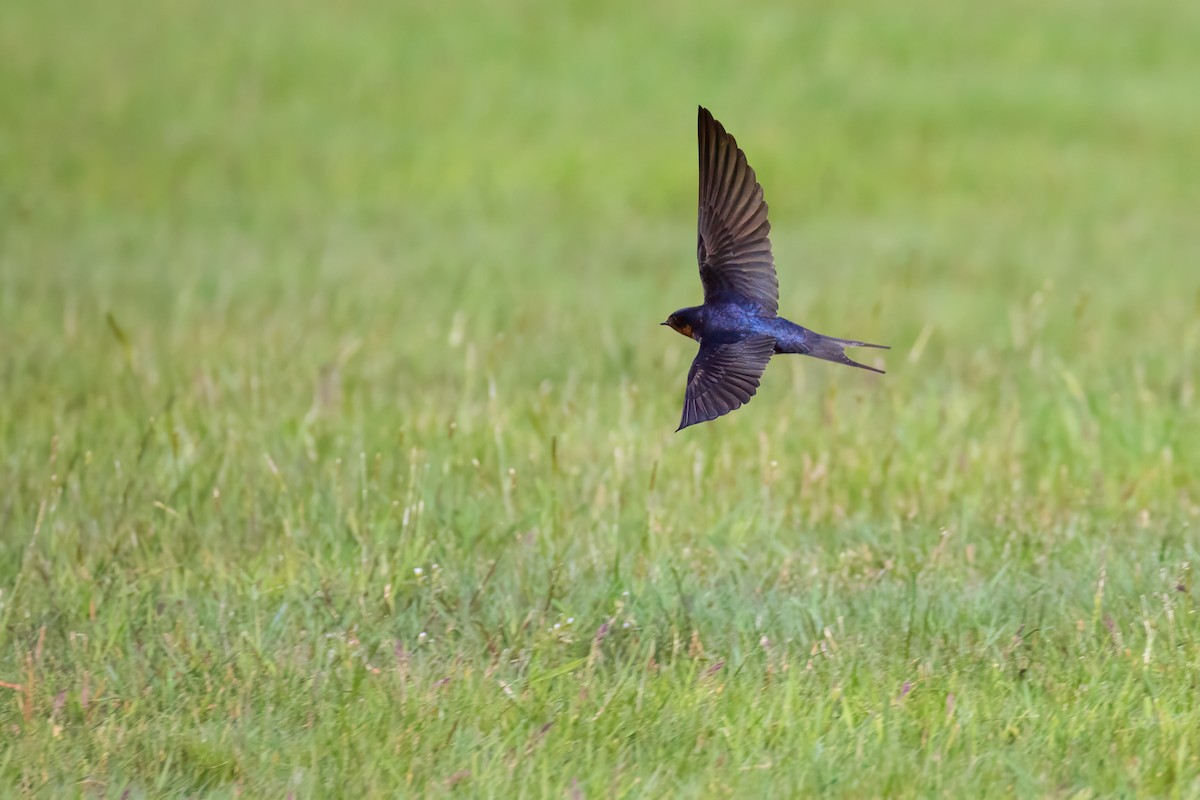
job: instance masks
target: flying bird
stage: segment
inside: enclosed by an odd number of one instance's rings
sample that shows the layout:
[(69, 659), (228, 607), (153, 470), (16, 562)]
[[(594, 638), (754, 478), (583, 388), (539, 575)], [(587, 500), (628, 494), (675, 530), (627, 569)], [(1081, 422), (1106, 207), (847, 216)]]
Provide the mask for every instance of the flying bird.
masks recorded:
[(701, 344), (688, 374), (682, 418), (678, 430), (722, 416), (747, 403), (755, 393), (771, 355), (779, 353), (801, 354), (882, 373), (879, 369), (853, 361), (845, 354), (845, 347), (890, 348), (886, 346), (825, 336), (778, 316), (778, 284), (769, 236), (770, 226), (762, 189), (738, 144), (706, 108), (698, 108), (699, 184), (697, 257), (704, 298), (703, 305), (679, 309), (661, 323)]

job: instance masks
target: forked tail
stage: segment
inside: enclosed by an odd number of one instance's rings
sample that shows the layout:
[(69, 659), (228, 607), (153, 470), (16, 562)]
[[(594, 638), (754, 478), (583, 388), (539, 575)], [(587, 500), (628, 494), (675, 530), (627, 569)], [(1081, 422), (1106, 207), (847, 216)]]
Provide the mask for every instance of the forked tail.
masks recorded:
[(818, 334), (814, 334), (815, 338), (811, 341), (806, 343), (809, 349), (806, 355), (884, 374), (884, 370), (863, 364), (850, 359), (845, 352), (846, 347), (865, 347), (881, 349), (891, 349), (888, 346), (837, 338)]

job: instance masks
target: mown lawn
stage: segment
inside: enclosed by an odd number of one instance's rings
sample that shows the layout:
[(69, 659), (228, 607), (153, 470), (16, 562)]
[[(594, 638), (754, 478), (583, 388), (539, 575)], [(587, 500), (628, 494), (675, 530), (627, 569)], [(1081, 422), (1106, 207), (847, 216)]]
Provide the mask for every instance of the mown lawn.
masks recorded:
[[(232, 796), (752, 797), (757, 796), (1200, 796), (1200, 586), (1194, 576), (1200, 521), (1200, 6), (1179, 0), (856, 3), (443, 3), (16, 0), (0, 25), (0, 794), (91, 797)], [(893, 344), (882, 377), (801, 358), (777, 359), (748, 408), (675, 435), (691, 344), (656, 323), (700, 297), (694, 262), (695, 106), (707, 104), (745, 147), (767, 190), (784, 313), (822, 332)]]

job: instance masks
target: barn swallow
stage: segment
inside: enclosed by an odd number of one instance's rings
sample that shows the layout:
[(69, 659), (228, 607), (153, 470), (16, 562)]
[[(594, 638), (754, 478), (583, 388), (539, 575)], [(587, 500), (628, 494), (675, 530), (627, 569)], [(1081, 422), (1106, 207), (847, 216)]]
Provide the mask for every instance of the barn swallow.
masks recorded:
[(707, 109), (698, 108), (699, 186), (697, 254), (704, 304), (674, 311), (663, 324), (701, 344), (688, 374), (682, 418), (678, 430), (722, 416), (747, 403), (755, 393), (771, 355), (779, 353), (801, 354), (882, 373), (879, 369), (852, 361), (843, 350), (848, 347), (890, 348), (886, 346), (825, 336), (778, 316), (778, 285), (769, 236), (770, 226), (763, 191), (742, 150)]

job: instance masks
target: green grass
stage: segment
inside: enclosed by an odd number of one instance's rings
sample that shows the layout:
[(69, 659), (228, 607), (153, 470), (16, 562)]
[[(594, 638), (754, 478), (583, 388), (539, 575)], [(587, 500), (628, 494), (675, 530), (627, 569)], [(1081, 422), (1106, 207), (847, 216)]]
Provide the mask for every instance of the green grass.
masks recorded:
[[(0, 790), (46, 796), (551, 796), (1200, 796), (1200, 622), (1195, 575), (1200, 521), (1200, 145), (1200, 14), (1190, 2), (816, 3), (532, 3), (104, 3), (16, 0), (0, 30), (0, 681)], [(700, 295), (694, 266), (695, 104), (708, 104), (748, 151), (770, 201), (784, 312), (819, 331), (893, 344), (884, 378), (805, 359), (777, 359), (752, 405), (716, 423), (674, 434), (693, 345), (656, 324)]]

